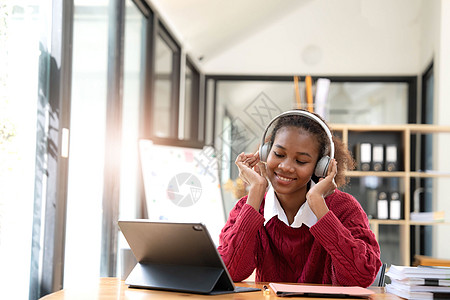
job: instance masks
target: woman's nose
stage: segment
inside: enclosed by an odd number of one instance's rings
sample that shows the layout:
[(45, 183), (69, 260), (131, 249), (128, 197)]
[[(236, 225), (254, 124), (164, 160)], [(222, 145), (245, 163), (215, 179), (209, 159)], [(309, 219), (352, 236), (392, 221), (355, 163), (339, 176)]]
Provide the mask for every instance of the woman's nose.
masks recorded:
[(280, 162), (279, 166), (278, 167), (285, 172), (294, 172), (294, 167), (293, 169), (292, 163), (289, 163), (291, 162), (285, 160), (285, 161)]

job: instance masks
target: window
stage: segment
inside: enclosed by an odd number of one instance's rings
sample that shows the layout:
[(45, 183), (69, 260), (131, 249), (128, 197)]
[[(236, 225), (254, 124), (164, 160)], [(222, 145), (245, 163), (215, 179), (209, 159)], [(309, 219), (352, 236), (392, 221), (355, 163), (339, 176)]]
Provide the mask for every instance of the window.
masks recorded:
[[(412, 204), (412, 211), (418, 211), (429, 212), (437, 210), (436, 205), (433, 201), (437, 194), (439, 185), (444, 186), (448, 185), (448, 182), (434, 178), (419, 178), (411, 181), (411, 192), (417, 196)], [(447, 142), (442, 135), (424, 134), (411, 137), (416, 142), (417, 149), (412, 148), (411, 151), (420, 154), (420, 160), (411, 162), (413, 167), (420, 170), (435, 170), (440, 167), (433, 166), (433, 161), (437, 160), (439, 156), (436, 152), (436, 144), (441, 146)], [(433, 115), (434, 107), (434, 76), (433, 63), (431, 63), (422, 75), (422, 92), (421, 115), (421, 124), (434, 124), (434, 119)], [(433, 255), (433, 240), (437, 236), (440, 229), (432, 228), (432, 226), (413, 226), (413, 232), (412, 253), (411, 258), (416, 254), (431, 256)]]
[(138, 177), (140, 170), (138, 166), (139, 158), (138, 144), (143, 126), (143, 119), (142, 108), (144, 105), (145, 98), (143, 86), (145, 85), (145, 53), (146, 29), (147, 19), (131, 0), (126, 0), (125, 24), (124, 51), (124, 66), (123, 89), (122, 114), (122, 145), (121, 158), (120, 218), (138, 218), (138, 205), (140, 198), (140, 183)]
[(155, 56), (153, 107), (153, 135), (159, 138), (165, 138), (178, 139), (178, 121), (179, 99), (180, 58), (180, 51), (179, 47), (164, 28), (159, 22), (159, 29), (155, 41)]
[(103, 0), (92, 1), (88, 4), (81, 0), (75, 0), (73, 44), (72, 90), (70, 138), (66, 233), (64, 272), (64, 287), (76, 286), (82, 280), (88, 280), (98, 278), (100, 274), (101, 243), (102, 237), (102, 204), (104, 180), (105, 135), (106, 129), (107, 98), (108, 54), (108, 10), (109, 4)]
[[(104, 224), (118, 221), (105, 204), (112, 194), (124, 218), (141, 217), (140, 205), (142, 186), (138, 161), (138, 138), (152, 136), (147, 130), (155, 129), (153, 136), (179, 141), (179, 131), (184, 134), (187, 140), (198, 139), (199, 89), (199, 73), (191, 63), (187, 68), (185, 109), (182, 116), (189, 126), (178, 128), (180, 116), (180, 47), (159, 21), (153, 22), (153, 16), (145, 1), (74, 0), (73, 3), (60, 0), (45, 4), (37, 0), (31, 0), (21, 4), (1, 4), (0, 15), (0, 251), (0, 265), (8, 270), (2, 280), (13, 289), (17, 298), (37, 298), (62, 287), (76, 286), (79, 281), (101, 276), (103, 263), (108, 262), (107, 275), (116, 275), (115, 262), (116, 244), (106, 246), (104, 240), (116, 242), (113, 228), (105, 228)], [(109, 153), (116, 150), (122, 154), (112, 162), (120, 166), (121, 172), (109, 172), (108, 163)], [(111, 147), (111, 131), (117, 132), (118, 147)], [(61, 137), (68, 137), (67, 143), (60, 144)], [(111, 44), (119, 57), (111, 55)], [(63, 147), (68, 145), (68, 153), (62, 154)], [(118, 125), (110, 126), (116, 119)], [(6, 294), (0, 290), (0, 298)]]
[[(37, 259), (39, 255), (39, 244), (32, 240), (33, 209), (36, 202), (40, 204), (45, 198), (45, 156), (47, 140), (47, 116), (49, 71), (47, 66), (51, 58), (49, 41), (51, 33), (49, 25), (51, 17), (48, 13), (51, 8), (51, 2), (34, 0), (25, 2), (3, 1), (0, 5), (0, 267), (0, 280), (2, 284), (0, 291), (0, 299), (28, 299), (29, 295), (31, 247), (33, 243)], [(39, 260), (35, 260), (33, 276), (32, 281), (37, 281)], [(39, 240), (39, 231), (34, 237)], [(41, 215), (37, 216), (40, 225)]]
[(187, 58), (186, 62), (185, 75), (185, 82), (184, 105), (184, 121), (183, 123), (184, 131), (183, 140), (199, 140), (199, 122), (201, 122), (199, 116), (201, 112), (200, 102), (199, 95), (199, 72)]
[[(140, 210), (140, 201), (143, 196), (141, 187), (142, 183), (140, 179), (139, 139), (142, 135), (143, 125), (143, 110), (145, 98), (144, 88), (145, 84), (145, 62), (147, 27), (147, 19), (134, 3), (132, 0), (125, 0), (125, 7), (124, 66), (123, 78), (122, 122), (120, 184), (119, 215), (119, 219), (133, 219), (142, 217)], [(117, 266), (117, 270), (122, 274), (126, 271), (121, 268), (122, 265), (123, 253), (122, 249), (129, 247), (122, 235), (118, 236), (118, 249)]]

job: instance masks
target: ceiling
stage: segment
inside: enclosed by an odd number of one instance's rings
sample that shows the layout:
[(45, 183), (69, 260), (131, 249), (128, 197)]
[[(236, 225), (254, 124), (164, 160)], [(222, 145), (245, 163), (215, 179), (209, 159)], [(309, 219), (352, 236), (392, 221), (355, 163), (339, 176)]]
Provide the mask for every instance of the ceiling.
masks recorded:
[(187, 50), (197, 59), (207, 61), (239, 43), (261, 29), (282, 18), (296, 7), (300, 7), (313, 0), (286, 0), (280, 1), (266, 0), (155, 0), (150, 0), (165, 21)]
[[(388, 55), (392, 52), (391, 45), (401, 52), (417, 44), (422, 4), (422, 0), (281, 0), (146, 0), (161, 17), (188, 54), (200, 68), (207, 66), (207, 72), (221, 60), (222, 65), (233, 63), (242, 64), (246, 62), (261, 64), (261, 59), (267, 59), (265, 64), (278, 64), (279, 68), (274, 70), (289, 73), (288, 64), (296, 64), (298, 69), (307, 69), (300, 60), (311, 64), (323, 58), (325, 65), (323, 70), (330, 70), (330, 61), (335, 64), (337, 59), (347, 54), (364, 52), (365, 47), (379, 47), (380, 51), (368, 54), (360, 58), (365, 62), (378, 53)], [(251, 52), (244, 58), (234, 60), (234, 56), (238, 56), (244, 51)], [(343, 62), (335, 67), (339, 70), (349, 64)], [(292, 51), (284, 51), (285, 48), (292, 48)], [(260, 69), (252, 67), (256, 72)]]

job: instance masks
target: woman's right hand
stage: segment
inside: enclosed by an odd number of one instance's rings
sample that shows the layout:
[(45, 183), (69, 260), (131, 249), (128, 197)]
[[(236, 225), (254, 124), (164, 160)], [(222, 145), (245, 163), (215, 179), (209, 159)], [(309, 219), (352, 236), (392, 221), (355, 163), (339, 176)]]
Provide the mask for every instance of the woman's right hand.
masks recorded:
[(238, 155), (235, 162), (239, 170), (239, 176), (245, 183), (249, 185), (250, 189), (254, 187), (262, 188), (266, 189), (268, 185), (268, 182), (266, 178), (266, 174), (265, 165), (260, 161), (259, 156), (259, 152), (247, 154), (243, 153)]

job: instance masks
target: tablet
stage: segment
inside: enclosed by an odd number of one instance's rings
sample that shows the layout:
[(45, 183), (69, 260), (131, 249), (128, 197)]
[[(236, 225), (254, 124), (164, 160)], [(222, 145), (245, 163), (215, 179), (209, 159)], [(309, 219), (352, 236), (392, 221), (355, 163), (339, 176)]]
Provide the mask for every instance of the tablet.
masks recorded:
[(217, 294), (255, 291), (260, 291), (260, 289), (235, 286), (211, 238), (205, 225), (201, 223), (189, 223), (155, 222), (144, 220), (132, 220), (128, 221), (119, 221), (119, 226), (131, 249), (138, 263), (124, 282), (131, 287), (205, 294)]

